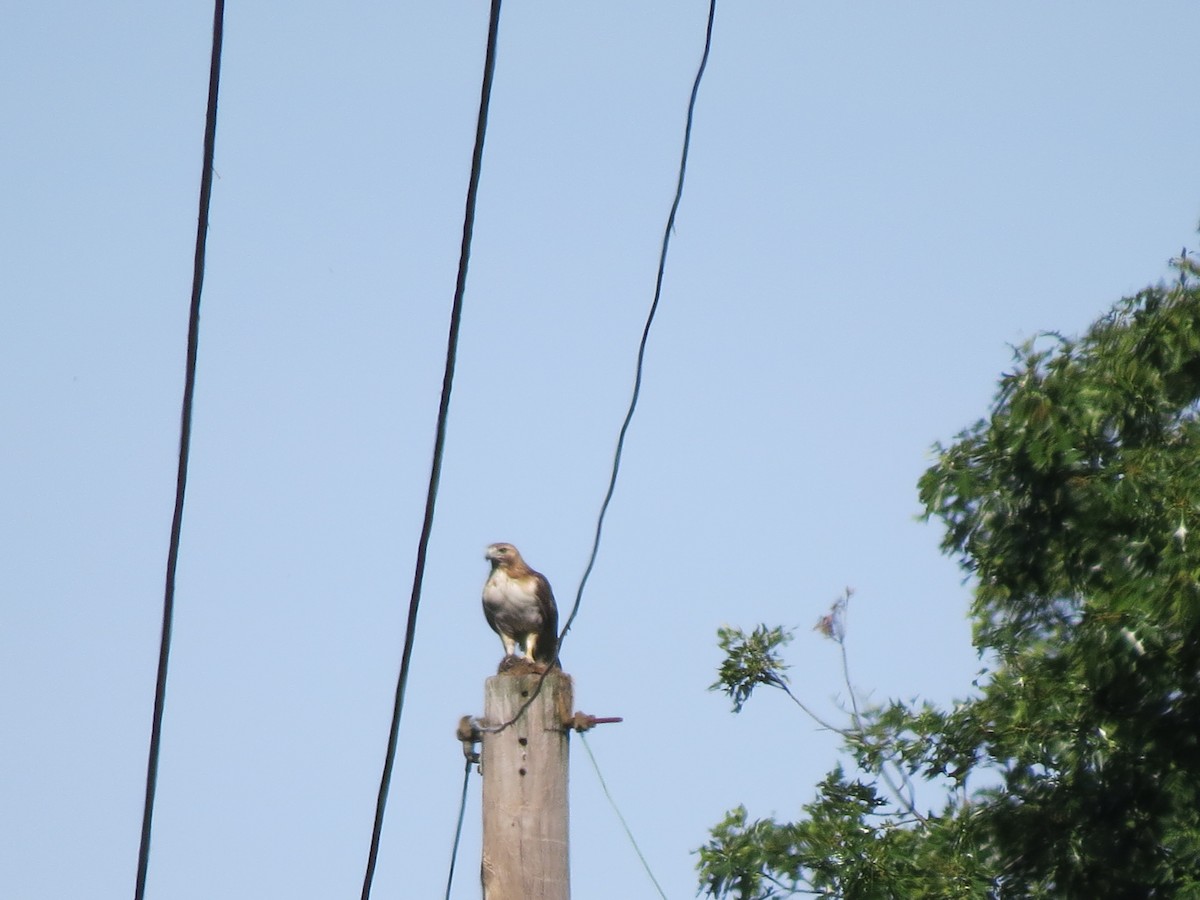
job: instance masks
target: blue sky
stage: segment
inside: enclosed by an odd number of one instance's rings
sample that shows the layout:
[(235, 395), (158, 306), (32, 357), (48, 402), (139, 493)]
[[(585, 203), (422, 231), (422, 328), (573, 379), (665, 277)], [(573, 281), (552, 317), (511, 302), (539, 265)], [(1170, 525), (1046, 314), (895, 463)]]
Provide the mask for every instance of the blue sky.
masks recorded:
[[(983, 416), (1012, 345), (1045, 328), (1077, 333), (1121, 296), (1170, 275), (1166, 259), (1197, 242), (1200, 184), (1193, 3), (821, 4), (767, 0), (719, 6), (711, 61), (697, 107), (692, 156), (643, 388), (597, 567), (562, 655), (582, 711), (626, 718), (590, 737), (608, 782), (669, 897), (694, 895), (694, 850), (730, 806), (791, 817), (834, 761), (834, 743), (777, 695), (758, 696), (739, 717), (711, 692), (721, 623), (794, 625), (793, 689), (821, 712), (837, 716), (837, 649), (808, 629), (847, 584), (856, 588), (849, 641), (855, 683), (873, 698), (963, 695), (977, 666), (964, 616), (970, 593), (932, 526), (918, 523), (915, 486), (931, 447)], [(386, 736), (429, 462), (486, 29), (486, 4), (296, 3), (229, 5), (192, 452), (149, 892), (153, 898), (358, 897)], [(0, 781), (0, 896), (117, 898), (132, 895), (174, 473), (211, 24), (209, 4), (47, 2), (11, 8), (0, 44), (0, 411), (0, 662), (6, 756)], [(705, 2), (542, 4), (506, 3), (443, 477), (375, 897), (441, 897), (460, 788), (459, 715), (478, 712), (501, 649), (478, 608), (488, 542), (514, 541), (568, 605), (583, 570), (631, 378), (674, 182), (688, 89), (702, 48)], [(572, 775), (573, 896), (579, 900), (654, 894), (578, 747)], [(473, 782), (455, 897), (476, 897), (479, 781)]]

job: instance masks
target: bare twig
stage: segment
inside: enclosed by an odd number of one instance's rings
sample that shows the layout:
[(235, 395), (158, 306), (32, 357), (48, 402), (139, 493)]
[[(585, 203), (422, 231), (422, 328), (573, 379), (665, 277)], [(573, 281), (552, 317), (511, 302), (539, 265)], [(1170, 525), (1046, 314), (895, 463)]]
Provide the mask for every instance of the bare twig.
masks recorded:
[[(876, 749), (864, 738), (865, 732), (856, 692), (852, 682), (845, 641), (849, 602), (854, 592), (852, 588), (847, 587), (844, 592), (833, 604), (829, 613), (818, 622), (815, 630), (819, 630), (839, 646), (843, 676), (851, 706), (850, 712), (854, 725), (855, 742), (866, 749)], [(929, 820), (916, 809), (915, 792), (910, 778), (892, 755), (884, 755), (878, 772), (898, 804), (923, 825)], [(888, 770), (888, 764), (894, 769), (904, 790), (898, 785)]]

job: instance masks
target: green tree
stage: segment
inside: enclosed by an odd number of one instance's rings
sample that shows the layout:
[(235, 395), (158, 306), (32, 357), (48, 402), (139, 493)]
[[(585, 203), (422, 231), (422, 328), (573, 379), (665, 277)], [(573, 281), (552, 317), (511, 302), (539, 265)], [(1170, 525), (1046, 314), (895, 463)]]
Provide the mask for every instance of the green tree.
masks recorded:
[[(860, 900), (880, 898), (1200, 898), (1200, 360), (1200, 290), (1189, 284), (1186, 253), (1178, 285), (1154, 287), (1122, 301), (1077, 340), (1046, 334), (1015, 351), (1014, 369), (1002, 377), (992, 413), (943, 447), (918, 485), (926, 516), (945, 524), (943, 546), (973, 577), (973, 639), (985, 666), (969, 695), (949, 708), (896, 702), (859, 710), (856, 699), (841, 734), (853, 776), (838, 767), (825, 778), (797, 821), (753, 820), (743, 807), (730, 812), (699, 851), (701, 893), (743, 900), (805, 894)], [(725, 628), (719, 638), (726, 655), (717, 684), (740, 708), (759, 684), (789, 691), (780, 650), (791, 635), (762, 626), (749, 634)], [(827, 637), (843, 645), (847, 593), (817, 626)], [(940, 790), (940, 809), (920, 811), (910, 785), (919, 779)]]

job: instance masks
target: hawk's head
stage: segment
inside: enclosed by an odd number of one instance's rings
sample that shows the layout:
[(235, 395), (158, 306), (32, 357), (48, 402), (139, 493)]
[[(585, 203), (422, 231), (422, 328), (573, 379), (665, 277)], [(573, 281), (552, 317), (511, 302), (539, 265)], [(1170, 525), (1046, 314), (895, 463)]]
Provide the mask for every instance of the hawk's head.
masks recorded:
[(488, 547), (484, 557), (491, 562), (493, 568), (506, 568), (516, 563), (521, 563), (522, 559), (518, 551), (512, 544), (501, 542), (492, 544)]

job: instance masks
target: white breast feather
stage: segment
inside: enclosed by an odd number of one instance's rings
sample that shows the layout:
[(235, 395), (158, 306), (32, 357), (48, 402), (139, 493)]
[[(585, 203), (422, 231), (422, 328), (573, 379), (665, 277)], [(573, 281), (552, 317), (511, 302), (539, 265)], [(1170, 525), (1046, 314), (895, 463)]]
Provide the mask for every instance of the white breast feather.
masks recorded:
[(541, 624), (541, 611), (537, 600), (535, 583), (531, 581), (527, 584), (510, 578), (504, 570), (498, 568), (486, 582), (483, 598), (488, 611), (501, 631), (515, 637), (538, 631)]

